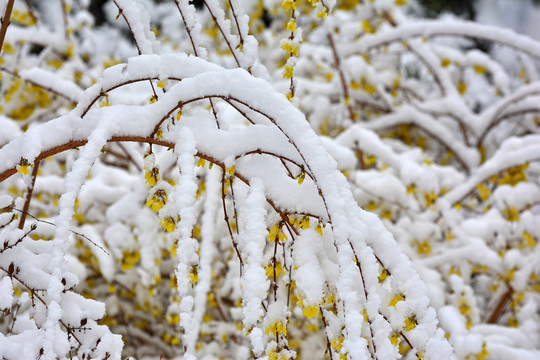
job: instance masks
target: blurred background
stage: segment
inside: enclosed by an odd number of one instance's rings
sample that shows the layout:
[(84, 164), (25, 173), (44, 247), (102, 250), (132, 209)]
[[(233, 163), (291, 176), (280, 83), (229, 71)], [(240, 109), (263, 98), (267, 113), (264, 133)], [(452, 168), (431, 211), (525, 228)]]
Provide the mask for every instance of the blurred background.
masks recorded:
[[(540, 0), (410, 0), (415, 1), (420, 5), (417, 9), (421, 16), (430, 18), (434, 18), (446, 14), (454, 14), (465, 19), (511, 28), (518, 32), (526, 34), (540, 40)], [(102, 8), (108, 0), (90, 0), (91, 5), (91, 10), (95, 16), (99, 25), (105, 21)], [(203, 0), (191, 0), (197, 5), (201, 5)], [(171, 1), (173, 0), (154, 0), (156, 2)], [(38, 3), (41, 0), (34, 0), (30, 2)]]
[(437, 17), (445, 13), (453, 13), (465, 19), (511, 28), (520, 33), (527, 34), (535, 38), (540, 40), (540, 0), (417, 0), (421, 6), (424, 16), (432, 18)]

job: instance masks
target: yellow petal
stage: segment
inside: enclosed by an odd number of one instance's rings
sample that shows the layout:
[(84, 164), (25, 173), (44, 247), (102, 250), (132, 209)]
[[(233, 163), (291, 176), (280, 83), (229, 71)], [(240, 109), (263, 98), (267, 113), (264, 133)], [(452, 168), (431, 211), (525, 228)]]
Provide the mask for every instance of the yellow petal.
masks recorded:
[(405, 299), (403, 295), (401, 294), (396, 294), (390, 301), (388, 305), (389, 306), (393, 306), (394, 308), (399, 301), (403, 301)]

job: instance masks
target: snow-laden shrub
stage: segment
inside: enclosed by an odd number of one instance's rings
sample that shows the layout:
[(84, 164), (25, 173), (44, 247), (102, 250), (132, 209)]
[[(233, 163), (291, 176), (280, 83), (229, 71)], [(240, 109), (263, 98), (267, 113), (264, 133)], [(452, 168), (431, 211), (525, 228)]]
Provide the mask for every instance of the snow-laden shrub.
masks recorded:
[(96, 28), (87, 1), (48, 4), (16, 3), (5, 37), (1, 61), (0, 218), (0, 356), (7, 359), (60, 358), (219, 358), (443, 359), (538, 358), (538, 205), (538, 96), (535, 59), (540, 55), (540, 46), (532, 40), (503, 29), (454, 20), (421, 21), (403, 13), (405, 0), (347, 1), (205, 1), (202, 11), (182, 0), (164, 2), (113, 0), (105, 5), (107, 24)]

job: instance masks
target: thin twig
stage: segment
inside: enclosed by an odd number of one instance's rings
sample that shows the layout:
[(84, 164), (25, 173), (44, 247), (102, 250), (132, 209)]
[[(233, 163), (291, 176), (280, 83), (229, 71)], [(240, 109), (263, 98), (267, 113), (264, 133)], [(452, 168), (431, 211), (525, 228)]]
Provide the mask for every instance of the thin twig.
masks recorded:
[[(242, 275), (243, 261), (239, 249), (229, 222), (229, 219), (225, 200), (226, 196), (225, 181), (225, 175), (226, 171), (224, 167), (221, 181), (222, 201), (222, 205), (224, 213), (224, 219), (227, 226), (232, 243), (237, 255), (240, 265), (240, 275)], [(232, 177), (230, 177), (230, 185), (232, 188)]]
[(8, 69), (2, 66), (0, 66), (0, 71), (4, 72), (14, 77), (20, 78), (25, 81), (40, 88), (53, 94), (63, 98), (73, 103), (77, 103), (77, 99), (73, 98), (68, 94), (64, 94), (52, 88), (42, 84), (36, 82), (31, 79), (25, 78), (23, 79), (20, 74), (14, 71)]
[[(72, 230), (68, 230), (73, 234), (85, 239), (100, 249), (105, 253), (110, 256), (112, 255), (101, 246), (96, 243), (84, 234)], [(29, 217), (30, 217), (39, 222), (54, 226), (56, 226), (57, 225), (53, 223), (45, 220), (40, 219), (28, 213), (25, 214)], [(23, 213), (23, 210), (22, 210), (9, 206), (8, 209), (16, 211)]]
[(21, 215), (18, 228), (22, 229), (24, 228), (24, 224), (26, 219), (29, 207), (32, 197), (34, 187), (37, 176), (39, 164), (40, 164), (40, 160), (39, 159), (34, 162), (34, 164), (31, 176), (31, 184), (28, 186), (26, 199), (24, 205)]
[(29, 14), (32, 19), (33, 23), (36, 24), (38, 20), (38, 19), (33, 10), (29, 0), (24, 0), (25, 4), (27, 8), (27, 10)]
[(231, 0), (229, 0), (229, 5), (231, 9), (233, 17), (235, 21), (236, 26), (238, 31), (241, 46), (243, 47), (244, 41), (241, 29), (239, 24), (237, 15), (236, 15), (234, 7)]
[(2, 51), (2, 49), (5, 37), (9, 24), (14, 2), (14, 0), (8, 0), (8, 1), (4, 15), (2, 19), (1, 27), (0, 28), (0, 54)]
[(512, 288), (512, 287), (508, 286), (508, 289), (503, 295), (500, 299), (493, 311), (487, 318), (486, 324), (494, 324), (498, 321), (502, 314), (504, 310), (507, 306), (511, 299), (512, 295), (514, 292)]
[(222, 27), (221, 27), (217, 18), (212, 10), (211, 6), (209, 6), (207, 1), (203, 0), (205, 5), (209, 12), (212, 18), (219, 30), (223, 37), (223, 38), (228, 46), (231, 53), (238, 67), (241, 67), (239, 60), (237, 57), (235, 50), (226, 35)]
[[(47, 308), (47, 304), (43, 298), (38, 294), (37, 290), (33, 288), (28, 285), (16, 275), (12, 273), (0, 266), (0, 270), (4, 271), (9, 276), (14, 279), (18, 281), (21, 284), (31, 293), (32, 297), (37, 299)], [(58, 320), (61, 325), (63, 326), (70, 336), (74, 336), (72, 337), (80, 344), (78, 345), (82, 345), (81, 341), (77, 338), (72, 330), (72, 328), (65, 324), (62, 320)]]
[(356, 121), (356, 115), (351, 103), (351, 100), (347, 84), (344, 73), (342, 69), (340, 59), (331, 33), (328, 33), (327, 35), (330, 45), (334, 59), (335, 65), (338, 71), (344, 97), (344, 101), (348, 109), (351, 121)]

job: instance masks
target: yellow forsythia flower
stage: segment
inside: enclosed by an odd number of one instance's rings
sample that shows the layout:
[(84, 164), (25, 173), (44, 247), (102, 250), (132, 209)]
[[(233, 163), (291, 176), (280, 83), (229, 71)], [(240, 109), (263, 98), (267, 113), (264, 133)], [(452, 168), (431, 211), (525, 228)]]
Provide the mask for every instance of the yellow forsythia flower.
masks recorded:
[(397, 332), (393, 332), (390, 336), (390, 342), (393, 344), (391, 345), (398, 346), (399, 344), (400, 334)]
[(413, 315), (406, 319), (405, 320), (405, 331), (409, 331), (413, 330), (416, 326), (417, 325), (417, 321), (415, 315)]
[(158, 212), (165, 205), (167, 198), (166, 193), (162, 190), (157, 190), (152, 196), (148, 198), (146, 205), (147, 207), (151, 207), (153, 211)]
[(276, 336), (280, 333), (284, 336), (288, 335), (287, 334), (287, 331), (285, 326), (281, 321), (277, 321), (269, 326), (270, 327), (266, 328), (265, 333), (268, 335), (272, 334), (272, 335)]
[(464, 95), (467, 90), (467, 86), (464, 82), (460, 81), (458, 84), (458, 91), (460, 95)]
[(484, 343), (482, 349), (482, 350), (477, 356), (477, 360), (484, 360), (491, 355), (488, 351), (486, 347), (486, 343)]
[(314, 318), (318, 313), (319, 311), (319, 306), (318, 304), (314, 304), (310, 306), (304, 306), (303, 311), (304, 316), (305, 316), (310, 319)]
[(291, 55), (298, 55), (298, 48), (297, 44), (289, 39), (285, 39), (287, 40), (284, 40), (281, 46), (281, 50), (282, 49)]
[(303, 230), (308, 229), (310, 226), (309, 218), (306, 216), (301, 220), (300, 224), (300, 228)]
[(513, 207), (503, 209), (502, 211), (502, 215), (509, 221), (511, 222), (515, 222), (519, 221), (519, 215), (518, 211), (515, 206), (511, 206)]
[(280, 262), (276, 262), (275, 267), (271, 264), (268, 265), (265, 269), (267, 277), (272, 278), (274, 277), (274, 271), (277, 279), (281, 274), (285, 275), (286, 274), (281, 263)]
[(393, 216), (392, 212), (390, 211), (392, 210), (386, 209), (382, 211), (381, 216), (384, 219), (391, 220)]
[(427, 255), (431, 254), (432, 249), (428, 240), (425, 240), (425, 241), (418, 243), (417, 250), (417, 252), (421, 255)]
[(269, 234), (267, 238), (270, 242), (273, 242), (276, 238), (277, 237), (279, 232), (280, 232), (279, 224), (274, 224), (270, 229)]
[(293, 68), (290, 66), (286, 66), (284, 71), (283, 73), (283, 77), (287, 79), (288, 79), (292, 78), (293, 74)]
[(379, 282), (380, 283), (384, 282), (384, 281), (386, 278), (388, 274), (388, 271), (385, 269), (384, 268), (378, 278)]
[(278, 356), (276, 351), (274, 350), (273, 350), (268, 353), (268, 359), (271, 360), (278, 360)]
[(99, 106), (101, 107), (105, 107), (110, 106), (109, 98), (107, 94), (105, 97), (105, 101)]
[(486, 201), (488, 200), (491, 193), (491, 191), (488, 187), (483, 184), (478, 184), (476, 187), (479, 193), (480, 194), (478, 194), (481, 200), (485, 202)]
[(332, 340), (331, 347), (335, 349), (335, 350), (339, 352), (341, 350), (344, 339), (344, 337), (342, 336), (335, 338)]
[(473, 65), (473, 70), (474, 68), (475, 72), (481, 75), (486, 74), (487, 70), (485, 67), (477, 64), (475, 65)]
[(292, 10), (296, 10), (296, 4), (295, 0), (284, 0), (281, 5), (286, 11)]
[(394, 308), (399, 301), (402, 301), (406, 298), (401, 294), (396, 294), (390, 301), (388, 305), (389, 306), (393, 306)]
[(197, 266), (193, 266), (191, 271), (189, 275), (190, 281), (192, 283), (197, 283), (198, 281), (198, 271)]
[(363, 311), (362, 315), (363, 315), (364, 320), (367, 324), (369, 321), (369, 317), (366, 309), (364, 307)]
[(460, 298), (458, 302), (458, 305), (460, 313), (465, 316), (469, 316), (472, 315), (472, 309), (469, 304), (466, 298)]
[(28, 175), (29, 173), (28, 165), (17, 165), (17, 170), (20, 174), (24, 175)]
[(294, 32), (296, 29), (296, 20), (294, 19), (290, 19), (287, 24), (286, 27), (287, 30), (291, 32)]
[(372, 212), (378, 209), (379, 205), (372, 201), (371, 201), (366, 204), (365, 209)]
[(171, 217), (165, 217), (160, 223), (163, 227), (167, 232), (172, 233), (176, 228), (176, 224), (173, 218)]
[(374, 94), (377, 90), (376, 86), (373, 85), (369, 83), (367, 79), (364, 77), (363, 76), (361, 80), (360, 87), (361, 89), (366, 92), (370, 95)]
[(426, 206), (430, 206), (434, 204), (434, 203), (437, 199), (437, 195), (433, 192), (429, 192), (431, 193), (424, 193), (424, 198), (426, 205)]
[(534, 247), (536, 243), (533, 238), (533, 237), (529, 232), (525, 231), (522, 235), (522, 239), (525, 245), (529, 247)]
[(369, 20), (366, 19), (362, 21), (362, 29), (367, 33), (375, 33), (376, 30), (372, 27)]
[(158, 178), (158, 170), (157, 168), (153, 168), (152, 170), (146, 172), (145, 175), (145, 182), (149, 184), (150, 186), (154, 186), (157, 184)]

